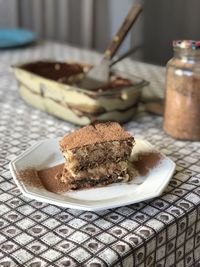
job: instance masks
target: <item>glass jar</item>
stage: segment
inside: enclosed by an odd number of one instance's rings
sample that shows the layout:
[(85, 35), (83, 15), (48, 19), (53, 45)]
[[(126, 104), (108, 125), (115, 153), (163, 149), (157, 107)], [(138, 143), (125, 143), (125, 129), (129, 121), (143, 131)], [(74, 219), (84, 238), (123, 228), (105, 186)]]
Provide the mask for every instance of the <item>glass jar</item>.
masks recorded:
[(183, 40), (185, 41), (173, 41), (174, 57), (167, 63), (166, 84), (165, 101), (164, 122), (163, 127), (166, 133), (177, 139), (186, 140), (200, 140), (200, 41)]

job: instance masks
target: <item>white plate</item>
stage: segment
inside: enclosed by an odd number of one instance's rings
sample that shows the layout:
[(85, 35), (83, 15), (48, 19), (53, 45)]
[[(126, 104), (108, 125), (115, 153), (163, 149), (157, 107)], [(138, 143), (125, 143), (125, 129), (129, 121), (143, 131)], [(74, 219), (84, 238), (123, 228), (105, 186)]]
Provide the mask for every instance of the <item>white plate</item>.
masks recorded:
[[(148, 174), (144, 176), (138, 176), (129, 183), (119, 183), (113, 184), (103, 187), (63, 193), (59, 194), (50, 192), (48, 190), (25, 185), (21, 179), (17, 178), (16, 173), (28, 167), (34, 167), (38, 170), (54, 166), (63, 162), (63, 156), (59, 150), (58, 139), (51, 139), (49, 140), (41, 141), (32, 146), (14, 160), (10, 162), (10, 171), (17, 185), (23, 194), (27, 197), (52, 204), (65, 207), (92, 211), (106, 209), (117, 207), (139, 202), (159, 196), (163, 191), (169, 182), (175, 170), (175, 163), (163, 154), (162, 159), (159, 164), (152, 168)], [(136, 139), (136, 144), (133, 150), (133, 158), (135, 153), (155, 151), (150, 143), (140, 139)]]

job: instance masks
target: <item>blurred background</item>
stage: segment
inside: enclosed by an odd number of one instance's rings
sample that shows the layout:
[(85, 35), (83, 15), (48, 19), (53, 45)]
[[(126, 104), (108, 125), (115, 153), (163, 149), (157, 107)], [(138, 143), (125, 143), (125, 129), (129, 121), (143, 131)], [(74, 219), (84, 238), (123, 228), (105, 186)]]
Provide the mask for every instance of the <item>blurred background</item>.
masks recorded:
[(200, 31), (199, 27), (200, 23), (200, 0), (100, 0), (5, 0), (0, 0), (0, 28), (9, 27), (25, 28), (36, 32), (38, 37), (42, 39), (47, 39), (70, 44), (81, 47), (104, 51), (109, 42), (123, 20), (133, 3), (141, 3), (144, 8), (143, 14), (139, 18), (134, 27), (121, 48), (124, 52), (131, 47), (140, 47), (132, 58), (142, 61), (161, 65), (165, 65), (168, 59), (172, 57), (172, 40), (177, 39), (200, 39)]

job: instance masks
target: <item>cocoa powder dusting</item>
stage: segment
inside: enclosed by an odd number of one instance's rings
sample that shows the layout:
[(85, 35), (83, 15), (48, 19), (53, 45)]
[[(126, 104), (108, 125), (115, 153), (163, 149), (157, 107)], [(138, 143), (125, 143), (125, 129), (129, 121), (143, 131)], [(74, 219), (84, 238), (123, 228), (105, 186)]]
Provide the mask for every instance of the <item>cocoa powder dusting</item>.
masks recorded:
[[(38, 61), (32, 63), (24, 64), (21, 68), (32, 73), (51, 80), (57, 81), (64, 84), (73, 84), (77, 79), (77, 81), (82, 77), (84, 73), (84, 69), (90, 69), (92, 66), (88, 64), (74, 63), (68, 63), (53, 61), (52, 62), (48, 61)], [(92, 91), (96, 91), (99, 92), (106, 91), (112, 89), (116, 89), (131, 86), (135, 83), (134, 82), (128, 79), (123, 78), (115, 75), (114, 75), (110, 77), (110, 81), (104, 86), (100, 88), (97, 88)]]
[(62, 172), (64, 164), (60, 164), (53, 167), (38, 171), (37, 170), (33, 168), (29, 168), (19, 171), (17, 174), (18, 179), (20, 180), (26, 185), (33, 187), (40, 188), (44, 188), (49, 191), (57, 193), (67, 191), (67, 187), (66, 184), (61, 182), (60, 179), (56, 179), (57, 174), (58, 175)]
[(46, 189), (51, 192), (55, 192), (55, 193), (67, 191), (67, 189), (68, 189), (66, 184), (62, 182), (61, 181), (60, 179), (56, 179), (56, 175), (57, 177), (62, 172), (64, 165), (65, 164), (60, 164), (53, 167), (46, 169), (38, 171), (37, 174), (40, 180)]
[(37, 171), (33, 168), (28, 168), (23, 170), (22, 170), (16, 173), (17, 178), (21, 181), (26, 185), (39, 188), (43, 188), (44, 187), (41, 181), (38, 176)]
[(43, 77), (46, 78), (57, 81), (62, 79), (64, 83), (67, 83), (69, 77), (73, 75), (77, 75), (78, 74), (83, 73), (83, 69), (84, 67), (83, 65), (74, 63), (75, 64), (70, 64), (58, 62), (38, 61), (36, 62), (35, 62), (23, 65), (22, 68), (23, 69), (35, 74)]
[(141, 153), (137, 155), (137, 159), (132, 162), (134, 168), (138, 171), (141, 176), (145, 176), (146, 175), (154, 168), (160, 163), (163, 158), (163, 156), (157, 152), (149, 152), (147, 153)]
[(133, 142), (134, 138), (119, 125), (118, 123), (114, 122), (108, 122), (106, 123), (95, 123), (91, 125), (88, 125), (70, 134), (64, 136), (60, 141), (60, 145), (62, 150), (68, 149), (72, 149), (84, 146), (98, 143), (102, 143), (108, 141), (129, 140)]

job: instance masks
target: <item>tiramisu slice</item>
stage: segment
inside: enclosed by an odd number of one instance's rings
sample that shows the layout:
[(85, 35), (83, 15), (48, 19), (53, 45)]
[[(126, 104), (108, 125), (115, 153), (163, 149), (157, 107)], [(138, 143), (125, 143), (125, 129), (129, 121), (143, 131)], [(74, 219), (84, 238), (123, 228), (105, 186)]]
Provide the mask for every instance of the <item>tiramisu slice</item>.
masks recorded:
[(69, 185), (69, 189), (76, 189), (108, 184), (125, 180), (125, 181), (129, 181), (132, 177), (129, 170), (129, 159), (134, 143), (134, 138), (128, 133), (116, 122), (110, 122), (108, 123), (95, 123), (95, 124), (86, 126), (77, 131), (63, 137), (63, 138), (60, 142), (60, 147), (66, 160), (62, 173), (57, 177)]

